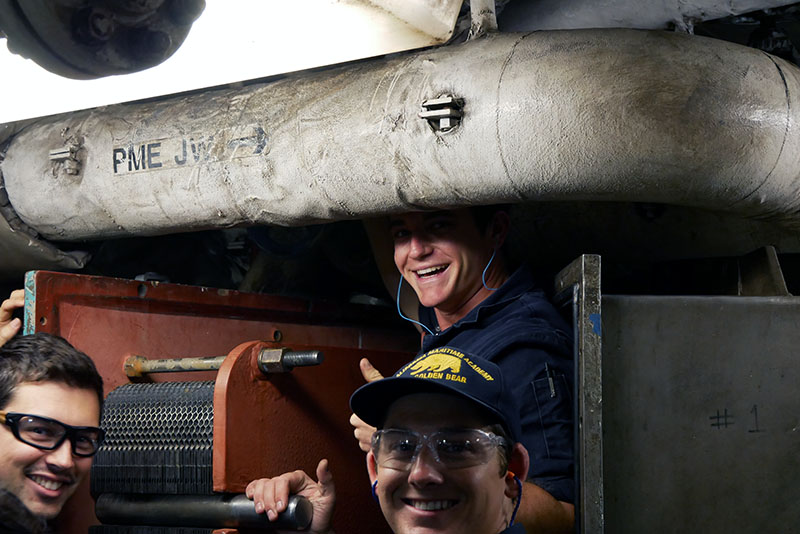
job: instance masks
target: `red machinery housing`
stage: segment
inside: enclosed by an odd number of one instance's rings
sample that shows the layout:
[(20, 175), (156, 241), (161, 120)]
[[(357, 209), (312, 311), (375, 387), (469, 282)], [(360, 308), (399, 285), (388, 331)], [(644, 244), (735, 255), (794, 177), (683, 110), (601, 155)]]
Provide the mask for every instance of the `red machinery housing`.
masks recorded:
[[(301, 468), (313, 474), (319, 459), (328, 457), (337, 487), (337, 508), (334, 518), (334, 527), (341, 532), (389, 532), (377, 507), (372, 500), (362, 452), (357, 448), (349, 422), (348, 396), (363, 382), (358, 366), (359, 359), (367, 356), (378, 368), (390, 373), (410, 358), (418, 344), (414, 332), (399, 324), (390, 309), (352, 305), (337, 305), (309, 300), (169, 284), (35, 271), (26, 276), (25, 333), (46, 332), (62, 336), (93, 358), (105, 382), (106, 394), (117, 387), (137, 381), (160, 382), (215, 380), (213, 400), (213, 491), (241, 493), (250, 480)], [(130, 378), (123, 368), (133, 355), (153, 359), (225, 356), (219, 371), (205, 371), (147, 374), (141, 378)], [(324, 354), (323, 364), (283, 373), (265, 374), (258, 371), (257, 359), (262, 349), (317, 350)], [(57, 522), (59, 532), (84, 534), (90, 525), (98, 525), (87, 480), (63, 511)]]

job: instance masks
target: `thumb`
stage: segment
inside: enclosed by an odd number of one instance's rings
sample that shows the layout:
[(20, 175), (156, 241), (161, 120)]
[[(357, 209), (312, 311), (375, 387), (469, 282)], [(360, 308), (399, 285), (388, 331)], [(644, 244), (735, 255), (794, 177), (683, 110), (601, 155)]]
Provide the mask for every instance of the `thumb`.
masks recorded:
[(4, 326), (0, 327), (0, 346), (4, 345), (8, 341), (18, 332), (22, 325), (20, 318), (15, 318)]
[(329, 465), (327, 459), (322, 459), (319, 463), (317, 467), (316, 472), (318, 483), (327, 489), (331, 488), (333, 479), (333, 477), (329, 469)]
[(371, 382), (385, 378), (370, 362), (367, 358), (361, 359), (359, 364), (362, 375), (367, 382)]

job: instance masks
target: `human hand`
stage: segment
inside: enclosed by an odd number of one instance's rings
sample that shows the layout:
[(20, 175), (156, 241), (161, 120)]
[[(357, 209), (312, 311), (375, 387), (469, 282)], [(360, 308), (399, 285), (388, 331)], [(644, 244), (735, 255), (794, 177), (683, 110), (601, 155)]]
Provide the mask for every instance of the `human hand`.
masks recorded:
[(359, 363), (359, 365), (362, 375), (367, 382), (371, 382), (379, 380), (385, 378), (371, 363), (367, 358), (362, 358)]
[(8, 299), (4, 300), (0, 306), (0, 346), (2, 346), (12, 338), (20, 330), (22, 323), (20, 319), (14, 318), (12, 314), (15, 310), (24, 306), (24, 289), (13, 290)]
[(316, 534), (332, 534), (331, 521), (335, 500), (335, 489), (332, 475), (328, 469), (328, 461), (324, 459), (319, 462), (316, 470), (317, 482), (310, 478), (304, 471), (298, 470), (272, 478), (265, 478), (252, 481), (246, 488), (246, 496), (254, 501), (256, 513), (266, 513), (269, 520), (273, 522), (286, 507), (290, 493), (306, 497), (311, 503), (313, 508), (313, 517), (308, 532)]
[[(376, 431), (376, 428), (366, 423), (359, 417), (356, 414), (352, 414), (349, 421), (354, 428), (354, 434), (362, 451), (367, 452), (371, 449), (372, 434)], [(359, 365), (362, 375), (367, 382), (372, 382), (384, 378), (382, 374), (372, 365), (366, 357), (360, 360)]]
[(369, 452), (372, 445), (372, 436), (377, 429), (363, 421), (362, 419), (355, 414), (351, 414), (350, 423), (354, 428), (354, 435), (357, 440), (360, 449), (365, 452)]

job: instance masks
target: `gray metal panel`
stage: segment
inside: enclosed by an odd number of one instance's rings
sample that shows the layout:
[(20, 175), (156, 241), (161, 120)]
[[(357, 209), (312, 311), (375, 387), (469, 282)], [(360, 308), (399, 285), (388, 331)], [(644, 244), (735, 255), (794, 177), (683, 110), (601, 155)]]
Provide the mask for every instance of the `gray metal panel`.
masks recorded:
[(605, 519), (608, 533), (669, 533), (673, 532), (736, 533), (796, 532), (800, 511), (800, 382), (800, 297), (641, 297), (603, 296), (603, 448)]
[(568, 297), (572, 302), (573, 322), (575, 329), (575, 385), (581, 395), (577, 396), (575, 409), (576, 431), (576, 469), (577, 473), (576, 532), (583, 534), (600, 534), (604, 532), (603, 507), (602, 373), (601, 328), (601, 256), (584, 254), (572, 262), (555, 277), (556, 301), (562, 301)]

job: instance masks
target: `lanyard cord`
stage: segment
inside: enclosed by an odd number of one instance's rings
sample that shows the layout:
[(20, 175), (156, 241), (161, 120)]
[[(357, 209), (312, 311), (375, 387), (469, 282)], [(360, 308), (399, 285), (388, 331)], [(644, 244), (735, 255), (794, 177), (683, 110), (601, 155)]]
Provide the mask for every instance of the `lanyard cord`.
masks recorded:
[(401, 310), (400, 303), (400, 292), (403, 281), (403, 277), (401, 274), (397, 292), (397, 296), (396, 301), (397, 311), (400, 317), (404, 319), (420, 326), (425, 330), (431, 335), (435, 334), (426, 326), (420, 322), (410, 318), (404, 315)]

